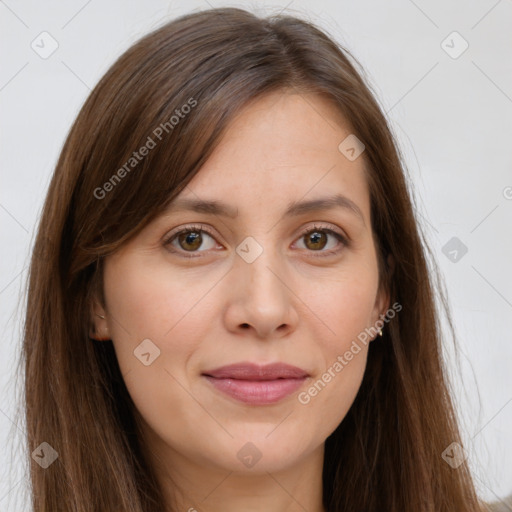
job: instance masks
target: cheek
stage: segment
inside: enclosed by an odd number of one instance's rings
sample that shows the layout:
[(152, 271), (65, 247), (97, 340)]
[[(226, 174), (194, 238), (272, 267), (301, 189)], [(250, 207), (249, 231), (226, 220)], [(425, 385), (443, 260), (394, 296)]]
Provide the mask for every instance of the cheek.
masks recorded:
[(209, 283), (187, 277), (186, 282), (183, 274), (169, 273), (169, 265), (150, 264), (141, 257), (125, 257), (110, 261), (105, 266), (104, 280), (106, 304), (109, 317), (109, 328), (119, 364), (123, 375), (130, 376), (131, 385), (138, 394), (149, 391), (148, 396), (154, 396), (151, 390), (160, 389), (164, 382), (167, 388), (172, 379), (167, 370), (178, 378), (182, 378), (188, 360), (195, 351), (200, 340), (206, 336), (210, 322), (205, 319), (205, 311), (201, 307), (201, 299), (207, 293)]
[(106, 262), (104, 274), (106, 306), (111, 319), (109, 326), (113, 340), (119, 342), (139, 343), (146, 338), (153, 338), (163, 344), (172, 338), (173, 332), (182, 331), (190, 322), (189, 318), (194, 316), (197, 307), (211, 284), (204, 279), (196, 278), (185, 272), (171, 272), (169, 264), (165, 262), (165, 258), (145, 257), (136, 255)]
[(324, 421), (319, 426), (322, 430), (321, 435), (329, 435), (339, 424), (347, 413), (357, 394), (365, 372), (369, 341), (370, 337), (364, 338), (365, 330), (371, 326), (371, 314), (375, 304), (375, 297), (377, 286), (377, 274), (370, 267), (365, 271), (340, 273), (336, 281), (324, 286), (322, 292), (312, 297), (308, 303), (326, 327), (326, 335), (318, 338), (317, 347), (322, 354), (322, 368), (320, 373), (306, 390), (300, 401), (307, 407), (311, 407), (323, 415)]
[(338, 354), (347, 350), (353, 340), (367, 328), (371, 327), (372, 315), (375, 305), (378, 282), (378, 275), (370, 268), (366, 269), (360, 268), (357, 273), (350, 270), (340, 272), (336, 279), (324, 284), (322, 290), (311, 296), (308, 303), (321, 322), (326, 327), (325, 331), (327, 335), (323, 337), (327, 353), (332, 357), (333, 352)]
[[(186, 281), (176, 273), (170, 274), (167, 266), (146, 263), (135, 258), (120, 258), (105, 265), (104, 282), (107, 311), (111, 319), (109, 327), (117, 359), (128, 391), (142, 418), (156, 430), (165, 425), (164, 431), (179, 431), (185, 423), (190, 424), (201, 419), (201, 409), (193, 407), (194, 403), (187, 392), (189, 385), (186, 369), (188, 362), (198, 347), (201, 339), (206, 339), (211, 322), (205, 318), (205, 312), (201, 305), (201, 299), (207, 292), (212, 283), (199, 284), (198, 280), (188, 277)], [(171, 414), (172, 410), (186, 412), (187, 420), (179, 414)]]

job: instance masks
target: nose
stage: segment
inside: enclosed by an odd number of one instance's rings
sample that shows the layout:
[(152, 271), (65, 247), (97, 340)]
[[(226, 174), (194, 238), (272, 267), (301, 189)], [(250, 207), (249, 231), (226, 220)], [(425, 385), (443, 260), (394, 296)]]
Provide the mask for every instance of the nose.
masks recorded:
[(279, 255), (265, 249), (253, 262), (249, 263), (237, 255), (230, 276), (228, 305), (225, 314), (225, 322), (229, 331), (247, 335), (250, 331), (260, 339), (279, 338), (287, 335), (295, 330), (299, 319), (297, 305), (300, 301), (293, 291), (293, 286)]

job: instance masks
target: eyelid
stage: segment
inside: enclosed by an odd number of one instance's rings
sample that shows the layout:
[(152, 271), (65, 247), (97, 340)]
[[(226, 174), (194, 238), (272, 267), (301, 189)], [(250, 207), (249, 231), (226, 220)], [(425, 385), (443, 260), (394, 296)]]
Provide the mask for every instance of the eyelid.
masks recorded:
[[(310, 225), (300, 230), (299, 233), (294, 240), (300, 239), (306, 235), (315, 231), (323, 231), (331, 234), (336, 237), (343, 247), (348, 247), (351, 243), (351, 239), (337, 226), (327, 222), (315, 222), (313, 226)], [(170, 246), (174, 238), (181, 233), (192, 232), (204, 232), (217, 242), (216, 236), (208, 226), (200, 223), (179, 227), (173, 230), (163, 238), (163, 245), (166, 247)], [(210, 251), (191, 251), (177, 250), (173, 248), (168, 248), (170, 252), (181, 255), (186, 258), (201, 257), (202, 253), (206, 253)], [(325, 257), (340, 253), (343, 248), (324, 251), (307, 251), (314, 257)]]
[[(200, 223), (187, 225), (183, 227), (179, 227), (173, 230), (168, 234), (163, 237), (163, 246), (170, 246), (171, 243), (176, 236), (182, 233), (189, 232), (205, 232), (213, 239), (218, 243), (216, 239), (216, 236), (210, 228), (206, 225)], [(187, 252), (182, 250), (178, 251), (173, 248), (168, 250), (172, 252), (176, 252), (183, 253), (187, 254)], [(195, 253), (198, 254), (206, 251), (196, 251)], [(195, 254), (193, 252), (189, 252), (188, 254)]]
[(348, 243), (350, 240), (348, 236), (337, 226), (333, 224), (326, 222), (315, 222), (313, 226), (308, 226), (303, 229), (299, 232), (299, 237), (303, 236), (307, 234), (316, 230), (330, 232), (335, 234), (344, 239)]
[(207, 233), (212, 236), (213, 235), (208, 226), (201, 223), (186, 225), (183, 227), (179, 226), (171, 231), (171, 232), (165, 235), (164, 241), (170, 241), (174, 236), (183, 232), (192, 231), (203, 231)]
[(316, 222), (313, 226), (310, 226), (303, 229), (298, 236), (297, 239), (300, 239), (306, 235), (313, 232), (318, 231), (323, 231), (332, 234), (342, 244), (342, 248), (331, 249), (326, 251), (307, 251), (314, 257), (327, 257), (339, 254), (345, 247), (349, 247), (351, 244), (350, 238), (346, 235), (340, 232), (340, 228), (335, 225), (328, 223), (318, 223), (323, 225), (319, 225), (318, 226)]

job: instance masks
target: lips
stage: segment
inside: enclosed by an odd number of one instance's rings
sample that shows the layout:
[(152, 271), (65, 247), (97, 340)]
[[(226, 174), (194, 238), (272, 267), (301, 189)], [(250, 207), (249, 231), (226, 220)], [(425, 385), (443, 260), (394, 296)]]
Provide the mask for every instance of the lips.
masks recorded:
[(298, 367), (282, 363), (276, 363), (265, 365), (259, 365), (252, 363), (238, 363), (203, 372), (202, 376), (211, 383), (215, 390), (247, 404), (260, 405), (276, 403), (292, 393), (302, 386), (305, 381), (309, 376), (308, 372)]
[(266, 380), (303, 378), (308, 376), (308, 373), (303, 369), (283, 363), (276, 363), (264, 365), (259, 365), (252, 363), (239, 363), (221, 367), (214, 370), (203, 372), (204, 375), (210, 376), (216, 378), (228, 378), (240, 380), (250, 380), (257, 381)]

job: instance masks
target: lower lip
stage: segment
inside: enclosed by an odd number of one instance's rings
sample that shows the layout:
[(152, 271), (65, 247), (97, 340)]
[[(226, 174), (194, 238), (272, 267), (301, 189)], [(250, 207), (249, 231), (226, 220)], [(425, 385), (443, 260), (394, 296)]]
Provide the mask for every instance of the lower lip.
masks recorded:
[(261, 381), (242, 380), (226, 378), (216, 378), (204, 375), (204, 377), (218, 390), (242, 402), (249, 404), (260, 405), (276, 403), (297, 390), (305, 382), (306, 378), (280, 379)]

